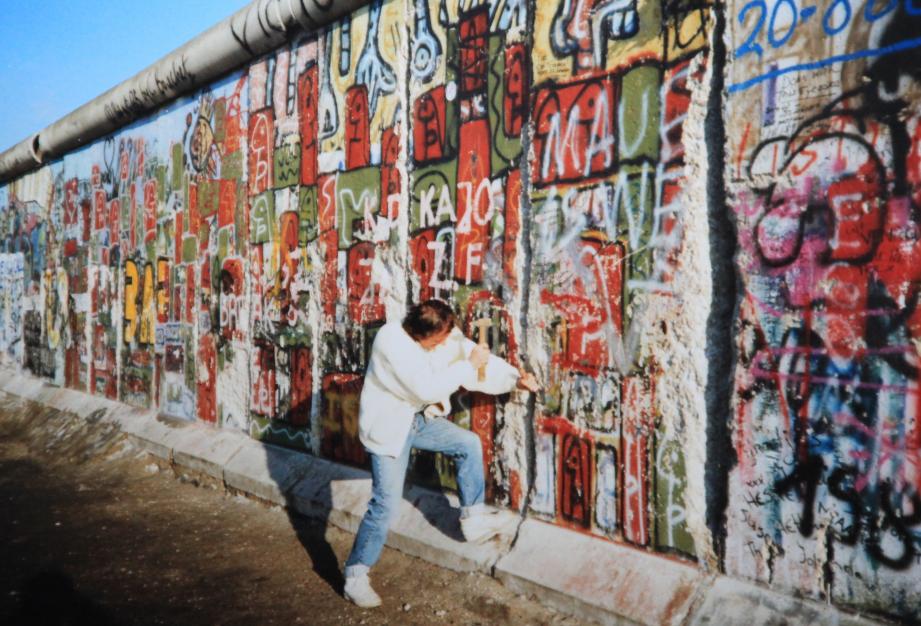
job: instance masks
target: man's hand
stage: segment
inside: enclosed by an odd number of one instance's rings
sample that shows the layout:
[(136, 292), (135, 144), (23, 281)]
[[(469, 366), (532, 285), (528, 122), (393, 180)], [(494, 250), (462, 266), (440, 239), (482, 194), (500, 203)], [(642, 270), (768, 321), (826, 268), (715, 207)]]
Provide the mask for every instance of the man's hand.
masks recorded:
[(484, 346), (476, 346), (472, 351), (470, 355), (469, 360), (475, 369), (478, 369), (486, 365), (489, 359), (490, 352), (488, 348)]
[(526, 372), (521, 368), (518, 368), (520, 376), (517, 382), (517, 386), (528, 391), (533, 392), (540, 391), (541, 387), (534, 374)]

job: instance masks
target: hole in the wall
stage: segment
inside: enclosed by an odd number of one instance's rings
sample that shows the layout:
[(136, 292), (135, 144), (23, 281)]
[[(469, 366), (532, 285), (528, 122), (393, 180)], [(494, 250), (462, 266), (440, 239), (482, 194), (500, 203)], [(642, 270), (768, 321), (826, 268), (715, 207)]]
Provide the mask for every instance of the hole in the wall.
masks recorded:
[(37, 163), (41, 164), (43, 161), (43, 156), (42, 151), (40, 145), (40, 138), (39, 134), (35, 134), (32, 139), (30, 146), (32, 156)]

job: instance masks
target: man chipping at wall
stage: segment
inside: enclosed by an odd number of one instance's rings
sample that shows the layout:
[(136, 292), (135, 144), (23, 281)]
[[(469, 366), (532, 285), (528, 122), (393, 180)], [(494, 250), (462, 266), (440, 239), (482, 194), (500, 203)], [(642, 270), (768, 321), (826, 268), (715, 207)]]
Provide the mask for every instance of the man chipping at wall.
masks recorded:
[(516, 387), (530, 391), (540, 388), (533, 375), (522, 372), (465, 337), (456, 326), (455, 314), (448, 305), (438, 300), (429, 300), (413, 307), (402, 323), (391, 322), (382, 327), (375, 338), (360, 400), (359, 438), (370, 454), (373, 480), (372, 495), (345, 567), (344, 597), (363, 608), (379, 607), (381, 600), (370, 584), (368, 570), (377, 562), (385, 542), (391, 520), (401, 500), (411, 448), (443, 453), (454, 459), (461, 506), (461, 529), (467, 542), (482, 542), (503, 530), (502, 519), (484, 505), (485, 486), (481, 441), (475, 434), (454, 424), (446, 418), (450, 410), (450, 395), (460, 388), (496, 395), (509, 392)]

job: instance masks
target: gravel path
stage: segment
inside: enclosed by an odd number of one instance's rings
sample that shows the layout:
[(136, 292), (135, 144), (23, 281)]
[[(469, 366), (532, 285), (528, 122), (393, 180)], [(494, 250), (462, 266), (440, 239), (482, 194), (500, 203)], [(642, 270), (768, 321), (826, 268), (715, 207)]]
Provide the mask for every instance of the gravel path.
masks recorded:
[(370, 611), (358, 609), (340, 598), (342, 581), (339, 566), (350, 548), (353, 535), (223, 491), (222, 486), (197, 477), (178, 475), (170, 467), (133, 448), (119, 432), (0, 393), (0, 564), (0, 623), (73, 625), (140, 624), (248, 625), (253, 624), (574, 624), (579, 623), (512, 593), (495, 580), (479, 574), (458, 574), (387, 548), (371, 579), (384, 599), (384, 607)]

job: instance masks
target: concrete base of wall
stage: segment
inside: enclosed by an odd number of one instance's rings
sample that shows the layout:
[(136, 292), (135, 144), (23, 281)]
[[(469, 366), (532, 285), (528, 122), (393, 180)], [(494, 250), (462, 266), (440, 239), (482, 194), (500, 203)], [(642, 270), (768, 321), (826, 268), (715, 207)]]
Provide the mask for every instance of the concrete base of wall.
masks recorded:
[(537, 596), (559, 610), (588, 616), (602, 622), (610, 621), (607, 616), (616, 615), (630, 622), (650, 624), (681, 624), (689, 613), (705, 577), (696, 567), (534, 520), (525, 520), (513, 549), (498, 562), (496, 576), (510, 587), (520, 592)]
[[(494, 575), (511, 588), (579, 618), (607, 624), (766, 624), (837, 624), (851, 626), (879, 623), (826, 605), (785, 595), (742, 581), (704, 574), (695, 566), (531, 519), (522, 520), (507, 511), (509, 533), (482, 545), (469, 545), (462, 540), (458, 524), (458, 504), (455, 497), (415, 486), (408, 489), (389, 536), (388, 546), (456, 571), (478, 571)], [(218, 478), (229, 488), (355, 532), (370, 496), (371, 480), (367, 472), (254, 440), (244, 433), (214, 429), (204, 424), (165, 420), (150, 412), (74, 391), (53, 387), (9, 369), (0, 368), (0, 390), (88, 420), (104, 420), (118, 427), (135, 445), (181, 468)]]
[(827, 626), (855, 626), (874, 622), (864, 618), (838, 610), (834, 607), (813, 602), (808, 602), (786, 595), (768, 592), (762, 588), (746, 582), (725, 577), (718, 577), (709, 588), (703, 601), (687, 623), (691, 626), (717, 625), (739, 623), (742, 617), (746, 624), (783, 624), (791, 622)]

